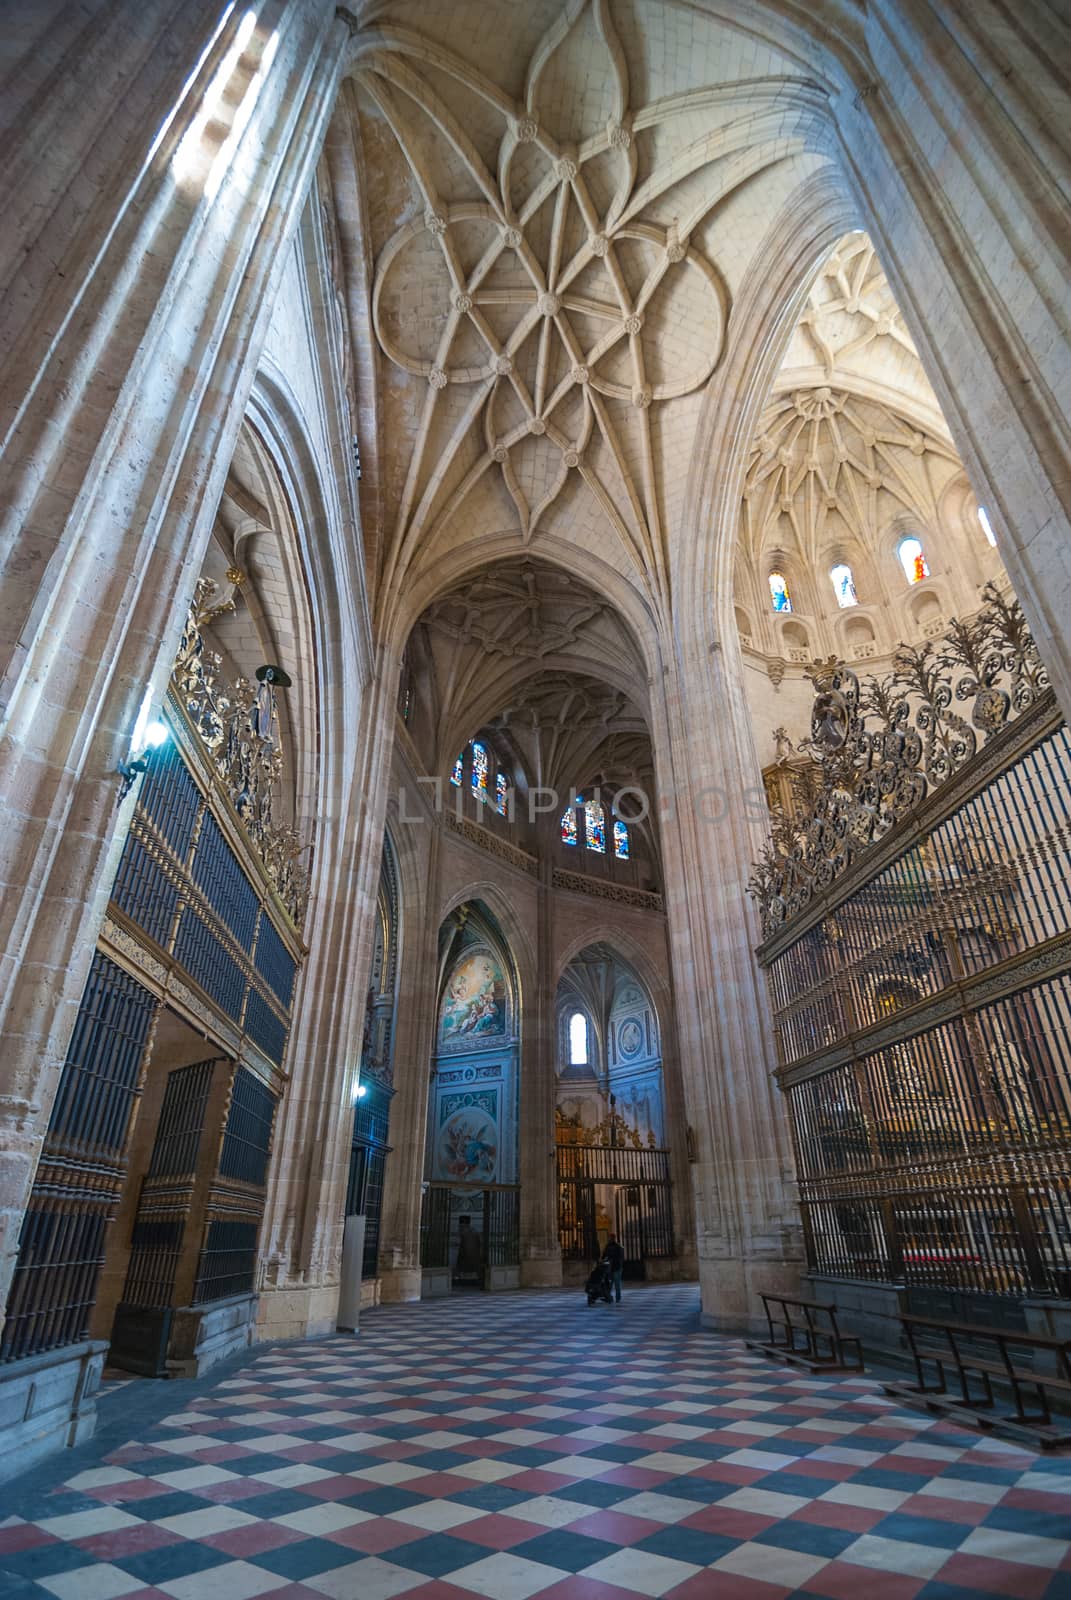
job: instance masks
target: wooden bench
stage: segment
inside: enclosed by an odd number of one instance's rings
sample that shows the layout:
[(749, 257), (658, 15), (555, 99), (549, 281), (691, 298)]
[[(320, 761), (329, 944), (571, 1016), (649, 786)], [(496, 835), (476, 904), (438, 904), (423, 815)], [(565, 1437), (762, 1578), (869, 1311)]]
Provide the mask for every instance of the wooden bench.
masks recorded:
[[(904, 1335), (914, 1362), (918, 1383), (883, 1383), (885, 1393), (976, 1428), (1026, 1439), (1035, 1447), (1051, 1450), (1071, 1447), (1071, 1426), (1061, 1428), (1053, 1425), (1050, 1393), (1071, 1397), (1071, 1342), (979, 1325), (901, 1314)], [(998, 1412), (993, 1379), (1010, 1388), (1015, 1410), (1009, 1415)], [(1028, 1359), (1051, 1357), (1052, 1372), (1028, 1363)], [(954, 1375), (959, 1395), (950, 1392), (949, 1378)], [(928, 1368), (933, 1368), (933, 1381), (929, 1381)]]
[(858, 1338), (839, 1332), (835, 1304), (763, 1294), (762, 1299), (769, 1331), (769, 1342), (748, 1341), (748, 1348), (757, 1349), (772, 1359), (804, 1367), (813, 1372), (863, 1372), (863, 1364)]

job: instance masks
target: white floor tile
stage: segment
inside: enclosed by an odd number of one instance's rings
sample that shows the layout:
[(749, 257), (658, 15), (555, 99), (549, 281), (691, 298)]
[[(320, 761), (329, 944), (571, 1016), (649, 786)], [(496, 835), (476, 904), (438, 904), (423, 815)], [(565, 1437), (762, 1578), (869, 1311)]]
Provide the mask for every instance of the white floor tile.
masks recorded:
[(508, 1551), (500, 1551), (449, 1574), (444, 1581), (463, 1589), (467, 1589), (495, 1600), (525, 1600), (562, 1581), (564, 1575), (561, 1569), (532, 1561)]
[[(694, 1564), (631, 1548), (618, 1551), (584, 1569), (578, 1576), (621, 1587), (655, 1600), (704, 1569)], [(717, 1593), (713, 1581), (711, 1587), (712, 1600)]]
[(872, 1534), (862, 1536), (844, 1550), (838, 1558), (842, 1562), (876, 1570), (925, 1579), (933, 1578), (952, 1554), (952, 1550), (922, 1545), (906, 1541), (886, 1539)]

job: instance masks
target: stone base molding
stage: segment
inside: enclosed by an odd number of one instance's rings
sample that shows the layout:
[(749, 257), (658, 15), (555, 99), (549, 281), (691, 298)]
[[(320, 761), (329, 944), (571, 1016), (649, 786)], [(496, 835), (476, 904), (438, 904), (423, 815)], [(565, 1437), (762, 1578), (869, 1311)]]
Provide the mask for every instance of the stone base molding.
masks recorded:
[(327, 1337), (335, 1333), (338, 1306), (339, 1290), (337, 1281), (332, 1283), (274, 1288), (261, 1289), (255, 1335), (256, 1342), (291, 1339), (313, 1339)]
[(258, 1299), (256, 1295), (238, 1295), (209, 1305), (180, 1308), (174, 1311), (168, 1343), (167, 1364), (169, 1376), (179, 1378), (198, 1378), (223, 1359), (248, 1348), (255, 1340)]
[(0, 1366), (0, 1482), (27, 1471), (36, 1461), (57, 1449), (76, 1446), (90, 1437), (95, 1429), (98, 1391), (107, 1348), (105, 1341), (89, 1341)]

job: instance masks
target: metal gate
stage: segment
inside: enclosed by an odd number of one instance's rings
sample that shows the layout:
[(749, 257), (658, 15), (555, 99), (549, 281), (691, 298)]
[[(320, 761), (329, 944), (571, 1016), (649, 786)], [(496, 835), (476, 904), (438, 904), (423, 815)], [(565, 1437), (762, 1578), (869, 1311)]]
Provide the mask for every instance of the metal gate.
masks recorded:
[[(457, 1189), (441, 1184), (429, 1184), (424, 1191), (421, 1218), (421, 1264), (423, 1268), (452, 1268), (456, 1283), (484, 1287), (487, 1268), (519, 1265), (519, 1188), (515, 1186), (489, 1186), (476, 1190), (471, 1188)], [(463, 1216), (469, 1218), (469, 1227), (479, 1238), (479, 1259), (472, 1274), (458, 1271), (457, 1251)]]
[(600, 1252), (597, 1221), (597, 1188), (611, 1191), (612, 1222), (625, 1253), (625, 1272), (628, 1277), (643, 1278), (647, 1260), (670, 1257), (674, 1254), (672, 1208), (668, 1151), (664, 1149), (640, 1149), (569, 1142), (556, 1145), (559, 1189), (559, 1231), (563, 1259), (591, 1262)]

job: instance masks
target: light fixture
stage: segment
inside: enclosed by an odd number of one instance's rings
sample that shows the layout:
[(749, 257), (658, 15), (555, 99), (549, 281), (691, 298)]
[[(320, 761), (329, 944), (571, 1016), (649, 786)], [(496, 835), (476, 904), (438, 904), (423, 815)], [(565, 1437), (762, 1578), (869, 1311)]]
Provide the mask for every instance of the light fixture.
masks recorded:
[(132, 736), (128, 759), (118, 761), (116, 770), (123, 780), (118, 793), (117, 804), (121, 804), (129, 793), (137, 777), (148, 770), (148, 760), (144, 752), (162, 747), (170, 737), (170, 728), (161, 718), (151, 716), (152, 692), (150, 688), (144, 696)]
[(359, 1081), (354, 1090), (354, 1100), (356, 1101), (364, 1098), (367, 1093), (367, 1086)]

